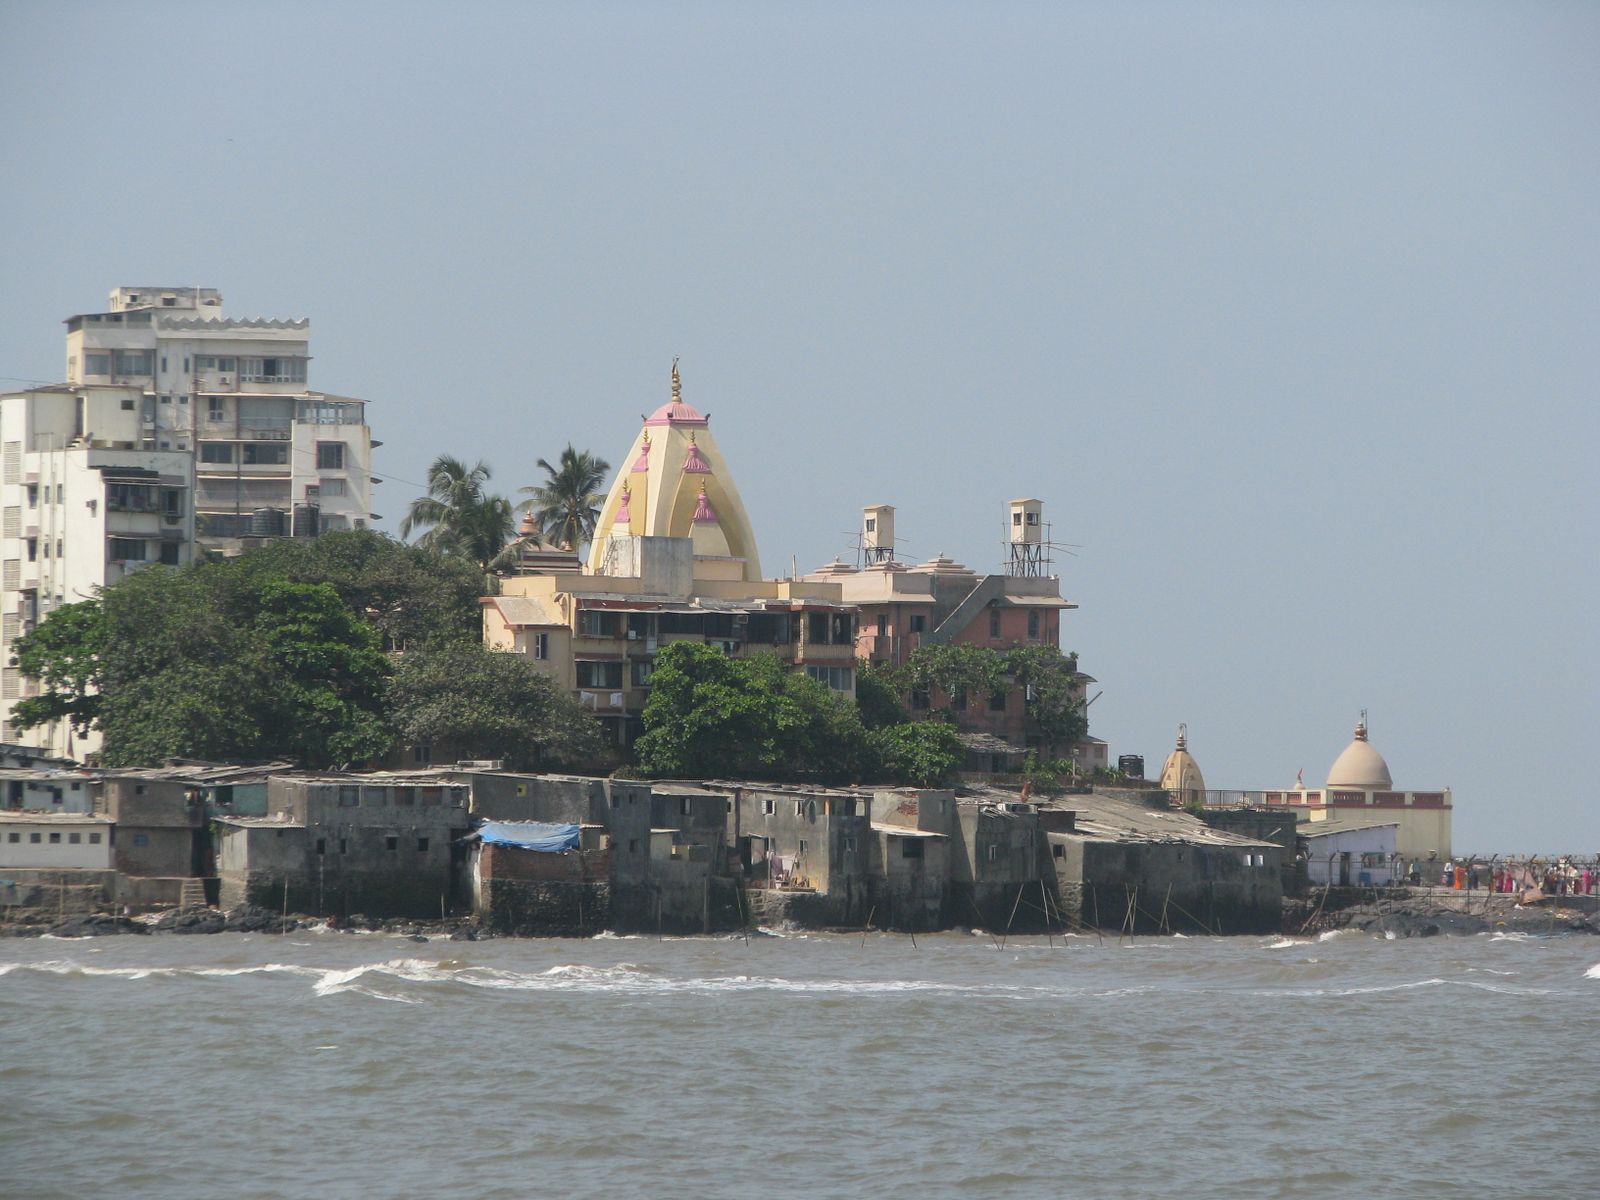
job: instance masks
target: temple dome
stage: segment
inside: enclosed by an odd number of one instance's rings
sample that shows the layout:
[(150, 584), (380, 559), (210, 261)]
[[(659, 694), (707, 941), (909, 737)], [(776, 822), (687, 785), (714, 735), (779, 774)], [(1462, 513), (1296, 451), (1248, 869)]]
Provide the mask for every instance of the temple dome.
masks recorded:
[(1175, 748), (1165, 759), (1160, 778), (1160, 787), (1172, 794), (1174, 800), (1180, 804), (1204, 804), (1206, 787), (1198, 764), (1186, 746), (1186, 726), (1180, 725)]
[(731, 559), (712, 568), (719, 580), (731, 577), (752, 581), (762, 579), (753, 530), (726, 461), (714, 439), (705, 416), (683, 400), (681, 379), (675, 361), (671, 373), (671, 398), (647, 418), (621, 462), (632, 465), (618, 474), (602, 507), (587, 561), (590, 574), (605, 571), (610, 543), (634, 537), (691, 538), (696, 560)]
[(1356, 728), (1353, 740), (1338, 757), (1330, 769), (1326, 784), (1327, 788), (1343, 788), (1367, 790), (1391, 790), (1393, 786), (1390, 772), (1384, 758), (1368, 741), (1364, 716)]

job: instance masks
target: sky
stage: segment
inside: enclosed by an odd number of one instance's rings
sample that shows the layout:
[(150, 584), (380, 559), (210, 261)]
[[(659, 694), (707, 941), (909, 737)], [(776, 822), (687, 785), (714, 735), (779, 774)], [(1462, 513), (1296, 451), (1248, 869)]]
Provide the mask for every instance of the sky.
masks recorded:
[(853, 557), (863, 504), (894, 503), (902, 558), (947, 554), (980, 571), (999, 569), (1008, 499), (1041, 498), (1070, 600), (1062, 641), (1093, 677), (1092, 732), (1157, 767), (1182, 723), (1211, 788), (1320, 786), (1362, 709), (1401, 789), (1453, 788), (1458, 851), (1600, 851), (1600, 814), (1588, 776), (1600, 718), (1595, 408), (1600, 326), (1600, 6), (1583, 3), (704, 4), (0, 2), (0, 386), (62, 377), (65, 316), (102, 309), (115, 285), (216, 286), (230, 316), (310, 317), (313, 387), (369, 399), (384, 528), (394, 529), (436, 454), (488, 461), (496, 487), (513, 496), (569, 443), (618, 463), (680, 356), (685, 399), (709, 413), (772, 575)]

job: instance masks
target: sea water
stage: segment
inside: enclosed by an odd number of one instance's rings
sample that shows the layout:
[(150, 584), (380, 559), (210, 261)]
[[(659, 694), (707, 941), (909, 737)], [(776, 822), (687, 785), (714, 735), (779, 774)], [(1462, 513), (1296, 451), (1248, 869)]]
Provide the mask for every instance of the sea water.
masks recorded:
[(1406, 941), (1349, 932), (1317, 938), (994, 938), (978, 933), (779, 936), (417, 942), (390, 934), (295, 933), (0, 941), (0, 1194), (9, 1197), (379, 1197), (886, 1196), (1256, 1197), (1570, 1195), (1593, 1182), (1600, 1158), (1600, 938), (1486, 935)]

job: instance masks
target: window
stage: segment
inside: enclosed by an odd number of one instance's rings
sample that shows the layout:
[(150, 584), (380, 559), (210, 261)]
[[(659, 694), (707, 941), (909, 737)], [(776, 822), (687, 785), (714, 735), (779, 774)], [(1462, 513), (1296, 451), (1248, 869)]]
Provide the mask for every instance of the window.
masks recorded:
[(195, 369), (202, 372), (211, 371), (231, 374), (235, 372), (237, 367), (237, 361), (234, 357), (202, 356), (195, 357)]
[(109, 558), (114, 561), (144, 561), (146, 557), (146, 544), (144, 540), (129, 538), (113, 537), (108, 539), (109, 549)]
[(26, 488), (27, 505), (31, 509), (36, 508), (38, 499), (38, 484), (28, 484)]
[(924, 690), (913, 690), (911, 693), (911, 707), (915, 710), (925, 710), (929, 708), (931, 703), (930, 696), (928, 692)]
[(901, 858), (922, 860), (924, 856), (922, 840), (913, 838), (901, 839), (902, 851)]
[(807, 636), (810, 643), (819, 645), (828, 643), (829, 617), (827, 613), (809, 613), (808, 618), (808, 629)]
[(240, 379), (253, 382), (303, 382), (306, 378), (305, 358), (285, 356), (259, 358), (247, 357), (240, 359)]
[[(234, 447), (232, 443), (202, 442), (199, 447), (201, 463), (232, 463), (234, 459)], [(214, 414), (214, 418), (220, 419), (220, 414)]]
[(125, 398), (121, 400), (121, 409), (127, 411), (132, 411), (135, 407), (134, 400), (131, 398)]
[(623, 636), (623, 630), (619, 613), (590, 610), (581, 610), (578, 615), (578, 632), (580, 636), (614, 638)]
[(417, 850), (419, 853), (426, 852), (429, 848), (429, 837), (417, 837)]
[(990, 694), (988, 705), (989, 710), (995, 712), (1004, 712), (1007, 704), (1007, 693), (1003, 690), (998, 690)]
[(173, 542), (163, 542), (160, 547), (159, 560), (161, 564), (172, 566), (180, 565), (180, 555), (181, 547), (179, 543)]
[(532, 657), (541, 660), (549, 659), (549, 635), (545, 633), (534, 634), (531, 640)]
[(685, 796), (680, 798), (680, 815), (687, 816), (692, 815), (692, 806), (690, 797)]
[(120, 350), (113, 352), (113, 374), (121, 376), (151, 376), (154, 372), (154, 351)]
[(808, 675), (835, 691), (848, 692), (853, 691), (854, 681), (854, 668), (810, 665), (805, 668)]
[(578, 688), (619, 689), (623, 683), (622, 665), (621, 661), (591, 661), (581, 660), (575, 663), (577, 684)]
[(31, 844), (40, 844), (42, 841), (41, 833), (37, 832), (32, 832), (29, 839)]
[(110, 367), (111, 357), (109, 353), (86, 353), (85, 358), (85, 374), (89, 376), (105, 376), (111, 374)]
[(345, 855), (348, 853), (348, 840), (345, 838), (339, 838), (339, 855)]
[(81, 844), (81, 834), (76, 832), (71, 832), (68, 836), (68, 840), (69, 844)]
[(628, 843), (628, 851), (631, 853), (636, 853), (638, 849), (638, 843), (636, 839), (630, 839)]
[(775, 801), (771, 799), (762, 800), (762, 810), (764, 815), (774, 815), (775, 811)]
[(1057, 859), (1065, 859), (1065, 847), (1060, 844), (1053, 844), (1052, 849), (1053, 857)]
[(1001, 619), (999, 609), (991, 609), (989, 615), (989, 636), (992, 638), (997, 638), (1001, 636)]
[(998, 858), (998, 847), (992, 843), (986, 847), (986, 857), (988, 862), (995, 862)]
[(282, 443), (246, 443), (241, 446), (241, 462), (246, 465), (282, 465), (288, 463), (289, 445)]
[(317, 442), (316, 447), (316, 467), (320, 470), (336, 470), (343, 469), (345, 465), (345, 444), (341, 442)]
[(13, 831), (8, 834), (8, 842), (13, 843), (20, 843), (20, 833)]
[(654, 662), (650, 660), (637, 660), (632, 663), (632, 681), (635, 686), (647, 686), (654, 669)]
[(1028, 637), (1031, 639), (1037, 639), (1040, 635), (1040, 614), (1036, 611), (1030, 611), (1028, 614)]
[(909, 619), (909, 631), (913, 633), (919, 633), (924, 631), (926, 618), (924, 614), (912, 615)]
[(420, 765), (427, 765), (431, 764), (431, 746), (424, 744), (420, 744), (413, 747), (412, 752), (413, 763)]
[(340, 785), (338, 791), (338, 802), (340, 807), (359, 807), (360, 788), (356, 785)]
[(868, 517), (865, 521), (865, 531), (869, 533), (875, 532), (876, 528), (876, 519), (872, 517)]
[(1012, 514), (1013, 526), (1019, 528), (1022, 524), (1022, 516), (1021, 512), (1014, 511)]
[(132, 839), (135, 846), (147, 846), (149, 843), (148, 835), (142, 834), (135, 834)]
[(321, 497), (341, 497), (346, 495), (346, 480), (337, 478), (320, 479), (319, 488)]
[(418, 788), (421, 805), (425, 807), (438, 807), (442, 805), (444, 796), (444, 788), (436, 786)]
[(102, 839), (101, 833), (97, 832), (91, 832), (89, 835), (89, 844), (100, 844)]
[(112, 482), (107, 484), (106, 503), (108, 511), (127, 512), (153, 512), (157, 510), (157, 489), (149, 485)]
[(326, 852), (326, 838), (317, 838), (315, 852), (317, 856), (324, 856)]
[(385, 835), (385, 846), (388, 851), (397, 851), (399, 839), (397, 835)]
[(49, 842), (52, 844), (59, 844), (61, 841), (61, 833), (52, 831), (49, 835)]
[(808, 849), (808, 842), (804, 839), (800, 839), (798, 843), (798, 853), (802, 855), (806, 853)]

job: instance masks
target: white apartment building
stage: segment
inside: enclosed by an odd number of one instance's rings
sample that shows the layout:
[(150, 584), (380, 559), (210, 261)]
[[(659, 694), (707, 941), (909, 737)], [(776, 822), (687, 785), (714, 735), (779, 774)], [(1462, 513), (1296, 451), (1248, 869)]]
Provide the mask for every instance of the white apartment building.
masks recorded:
[(147, 448), (141, 420), (142, 391), (136, 386), (57, 385), (0, 395), (0, 743), (22, 740), (66, 757), (80, 757), (96, 748), (99, 738), (75, 736), (65, 723), (20, 734), (10, 720), (13, 705), (35, 688), (12, 663), (14, 642), (59, 605), (91, 598), (99, 589), (150, 563), (184, 564), (195, 554), (194, 459), (187, 450)]
[(75, 315), (67, 320), (66, 376), (68, 384), (126, 387), (134, 390), (141, 449), (186, 451), (194, 456), (196, 531), (201, 549), (235, 554), (258, 539), (366, 527), (371, 519), (371, 439), (362, 400), (307, 390), (310, 326), (307, 319), (232, 319), (223, 317), (221, 294), (210, 288), (125, 286), (111, 291), (108, 311)]

